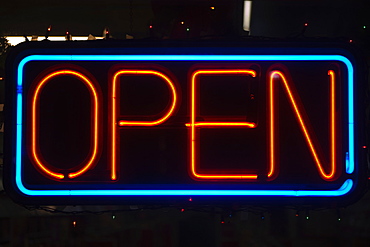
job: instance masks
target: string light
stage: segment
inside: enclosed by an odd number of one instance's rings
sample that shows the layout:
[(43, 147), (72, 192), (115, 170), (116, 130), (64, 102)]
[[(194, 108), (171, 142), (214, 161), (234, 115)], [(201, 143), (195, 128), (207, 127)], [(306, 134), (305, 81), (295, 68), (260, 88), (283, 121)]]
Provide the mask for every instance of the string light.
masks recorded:
[(45, 37), (45, 39), (48, 39), (50, 31), (51, 31), (51, 27), (53, 26), (49, 25), (46, 32)]
[[(116, 211), (109, 210), (99, 211), (68, 211), (58, 210), (54, 208), (46, 207), (25, 207), (26, 209), (31, 210), (43, 210), (47, 212), (54, 213), (62, 213), (66, 214), (73, 215), (72, 222), (73, 227), (77, 226), (76, 214), (91, 214), (98, 215), (108, 213), (112, 213), (112, 219), (116, 218)], [(231, 209), (225, 209), (222, 211), (218, 211), (220, 218), (220, 224), (226, 224), (225, 217), (227, 216), (231, 218), (234, 211)], [(208, 213), (217, 213), (216, 208), (211, 206), (207, 208), (204, 208), (200, 211), (196, 209), (190, 208), (184, 209), (186, 208), (178, 208), (176, 209), (182, 211), (180, 212), (185, 212), (185, 210)], [(247, 212), (245, 213), (251, 212), (261, 216), (261, 220), (265, 220), (265, 216), (264, 213), (268, 213), (270, 211), (260, 212), (256, 212), (256, 209), (245, 208), (242, 212)], [(306, 211), (306, 220), (310, 220), (309, 210), (296, 210), (295, 216), (298, 217), (301, 211), (302, 215)], [(336, 208), (337, 217), (337, 221), (342, 221), (341, 212), (339, 208)], [(148, 206), (150, 207), (141, 208), (140, 211), (147, 209), (153, 210), (154, 209), (162, 209), (165, 207), (154, 207)], [(135, 205), (132, 209), (130, 205), (130, 209), (119, 210), (119, 212), (130, 212), (133, 208), (140, 209)]]
[(185, 30), (189, 32), (190, 30), (190, 28), (185, 28), (187, 29)]
[(190, 197), (188, 201), (191, 202), (192, 202), (192, 198)]
[(363, 27), (363, 29), (366, 29), (367, 28), (365, 24)]
[(215, 7), (213, 6), (210, 7), (211, 10), (215, 10)]
[(184, 25), (184, 21), (179, 22), (182, 24), (180, 25)]
[(71, 35), (68, 30), (67, 32), (66, 30), (66, 41), (71, 41), (72, 39)]
[(341, 214), (339, 209), (337, 209), (337, 217), (338, 221), (341, 221)]
[(151, 25), (148, 27), (151, 29), (154, 27)]
[(223, 215), (221, 215), (221, 219), (220, 223), (223, 224), (225, 223)]
[(303, 27), (300, 34), (297, 36), (304, 36), (304, 34), (306, 31), (308, 27), (308, 22), (305, 22), (303, 25)]

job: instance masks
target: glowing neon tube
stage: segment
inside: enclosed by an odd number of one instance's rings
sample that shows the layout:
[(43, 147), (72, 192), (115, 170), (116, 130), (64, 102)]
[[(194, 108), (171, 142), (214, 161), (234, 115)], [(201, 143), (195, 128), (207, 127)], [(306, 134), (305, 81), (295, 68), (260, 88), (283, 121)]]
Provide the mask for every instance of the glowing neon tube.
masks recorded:
[(202, 174), (197, 171), (197, 158), (196, 143), (198, 138), (196, 134), (197, 133), (196, 128), (218, 127), (229, 128), (238, 127), (253, 128), (257, 127), (255, 123), (245, 122), (212, 122), (208, 123), (204, 122), (196, 122), (197, 114), (196, 108), (197, 104), (196, 102), (197, 96), (197, 84), (199, 84), (198, 77), (202, 75), (242, 75), (256, 77), (256, 72), (252, 70), (233, 70), (225, 69), (223, 70), (199, 70), (194, 72), (191, 77), (191, 123), (185, 125), (190, 127), (191, 131), (190, 150), (191, 150), (190, 159), (190, 170), (193, 177), (197, 179), (228, 179), (226, 180), (234, 179), (243, 180), (247, 179), (252, 179), (254, 180), (258, 178), (257, 174)]
[(53, 171), (48, 168), (49, 164), (44, 164), (41, 158), (41, 153), (39, 153), (38, 142), (38, 106), (41, 92), (43, 87), (53, 78), (57, 76), (65, 75), (77, 77), (79, 79), (88, 87), (89, 91), (92, 96), (93, 108), (93, 117), (92, 121), (93, 125), (93, 145), (91, 154), (89, 158), (82, 168), (77, 171), (68, 174), (68, 178), (74, 178), (84, 173), (91, 167), (95, 160), (97, 153), (98, 144), (99, 114), (98, 110), (99, 106), (98, 94), (97, 93), (95, 87), (91, 81), (87, 77), (80, 73), (75, 71), (69, 70), (59, 70), (48, 75), (43, 78), (37, 85), (32, 95), (31, 128), (31, 143), (32, 155), (31, 157), (38, 168), (46, 175), (52, 177), (56, 179), (63, 179), (64, 175), (58, 172)]
[[(116, 140), (117, 126), (123, 127), (124, 126), (153, 126), (158, 125), (162, 123), (168, 119), (172, 114), (176, 106), (177, 102), (177, 95), (175, 86), (173, 82), (164, 74), (160, 72), (152, 70), (120, 70), (113, 75), (111, 99), (111, 134), (112, 132), (111, 141), (111, 180), (117, 180), (116, 158), (117, 154), (116, 147)], [(116, 100), (117, 97), (118, 77), (124, 75), (153, 75), (161, 78), (166, 84), (169, 88), (171, 93), (171, 103), (169, 108), (167, 112), (160, 118), (156, 120), (152, 121), (137, 121), (119, 120), (117, 125), (116, 119), (117, 121), (118, 104)]]
[(335, 108), (335, 72), (331, 70), (329, 71), (330, 79), (330, 139), (330, 159), (330, 172), (326, 172), (323, 167), (323, 162), (321, 161), (316, 148), (314, 144), (311, 135), (308, 130), (307, 125), (303, 119), (301, 110), (296, 101), (296, 97), (290, 87), (288, 81), (283, 73), (279, 71), (272, 71), (270, 74), (269, 87), (269, 95), (270, 99), (269, 110), (270, 122), (269, 120), (270, 128), (270, 167), (274, 167), (275, 159), (275, 122), (274, 97), (275, 93), (274, 86), (276, 78), (281, 78), (283, 86), (287, 94), (291, 105), (301, 129), (303, 133), (307, 144), (313, 157), (318, 170), (321, 177), (326, 180), (330, 180), (334, 177), (336, 170), (336, 131), (335, 125), (336, 121)]
[(312, 61), (335, 61), (343, 63), (347, 70), (348, 113), (347, 117), (348, 139), (348, 148), (346, 158), (346, 172), (351, 175), (355, 169), (355, 159), (354, 130), (355, 123), (354, 116), (354, 71), (353, 66), (350, 60), (344, 56), (340, 55), (200, 55), (197, 54), (193, 55), (31, 55), (24, 58), (20, 61), (17, 71), (17, 75), (16, 124), (15, 178), (17, 187), (23, 194), (33, 196), (86, 196), (90, 195), (99, 196), (105, 196), (146, 195), (161, 195), (165, 196), (178, 195), (192, 195), (217, 196), (221, 195), (246, 196), (301, 196), (310, 197), (341, 196), (350, 192), (353, 186), (353, 180), (347, 179), (339, 189), (327, 190), (106, 190), (102, 189), (78, 190), (43, 190), (29, 189), (24, 187), (22, 177), (23, 172), (22, 149), (24, 138), (23, 130), (24, 118), (22, 105), (24, 104), (23, 87), (24, 68), (28, 62), (35, 61), (225, 61)]

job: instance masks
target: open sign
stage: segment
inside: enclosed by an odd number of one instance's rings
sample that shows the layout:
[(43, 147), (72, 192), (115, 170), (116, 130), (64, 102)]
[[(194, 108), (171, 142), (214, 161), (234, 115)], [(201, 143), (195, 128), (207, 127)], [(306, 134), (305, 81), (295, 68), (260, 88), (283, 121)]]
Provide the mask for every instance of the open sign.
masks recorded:
[(12, 76), (7, 89), (12, 98), (7, 105), (11, 104), (12, 134), (8, 134), (11, 150), (9, 175), (14, 190), (23, 196), (63, 198), (75, 198), (82, 195), (95, 197), (154, 196), (161, 198), (171, 196), (236, 196), (257, 197), (342, 197), (355, 190), (360, 172), (361, 153), (365, 144), (361, 138), (357, 104), (360, 88), (353, 57), (347, 52), (309, 48), (299, 50), (287, 48), (283, 54), (272, 49), (228, 48), (151, 48), (145, 47), (125, 48), (102, 50), (51, 47), (43, 50), (27, 49), (11, 62)]

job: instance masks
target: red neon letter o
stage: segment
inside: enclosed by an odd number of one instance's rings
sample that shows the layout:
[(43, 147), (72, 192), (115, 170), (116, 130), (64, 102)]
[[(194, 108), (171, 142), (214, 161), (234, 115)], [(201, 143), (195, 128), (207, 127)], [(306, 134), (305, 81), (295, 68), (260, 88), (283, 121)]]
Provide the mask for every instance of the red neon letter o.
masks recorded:
[(92, 136), (93, 143), (92, 147), (93, 149), (82, 168), (74, 172), (69, 173), (68, 176), (70, 178), (74, 178), (79, 176), (89, 170), (94, 163), (97, 155), (98, 146), (99, 140), (98, 136), (99, 124), (99, 99), (97, 91), (92, 82), (85, 76), (79, 72), (71, 70), (60, 70), (55, 72), (51, 73), (46, 76), (36, 85), (35, 89), (32, 94), (32, 101), (31, 120), (31, 157), (38, 168), (46, 175), (55, 179), (62, 179), (65, 177), (64, 174), (50, 170), (41, 160), (41, 155), (38, 151), (38, 127), (37, 129), (38, 121), (37, 117), (38, 113), (38, 107), (37, 107), (42, 89), (48, 82), (52, 78), (57, 76), (66, 75), (72, 76), (77, 78), (85, 84), (90, 92), (93, 108), (92, 120), (93, 126), (93, 138)]

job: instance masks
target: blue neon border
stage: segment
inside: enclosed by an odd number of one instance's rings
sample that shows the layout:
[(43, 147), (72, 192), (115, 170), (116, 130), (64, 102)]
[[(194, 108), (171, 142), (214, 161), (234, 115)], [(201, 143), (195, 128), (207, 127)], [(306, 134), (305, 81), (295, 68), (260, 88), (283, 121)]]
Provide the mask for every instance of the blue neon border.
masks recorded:
[(348, 70), (348, 128), (349, 148), (346, 160), (346, 173), (351, 175), (354, 171), (354, 103), (353, 66), (349, 59), (341, 55), (31, 55), (22, 59), (18, 66), (17, 77), (17, 103), (16, 107), (17, 111), (16, 124), (16, 184), (19, 190), (26, 195), (33, 196), (286, 196), (291, 197), (295, 196), (314, 197), (326, 197), (341, 196), (347, 194), (352, 188), (354, 184), (352, 179), (347, 179), (338, 190), (333, 190), (110, 190), (100, 190), (96, 189), (92, 190), (32, 190), (25, 188), (22, 182), (22, 124), (23, 77), (23, 69), (26, 63), (30, 61), (134, 61), (336, 61), (343, 62), (346, 66)]

